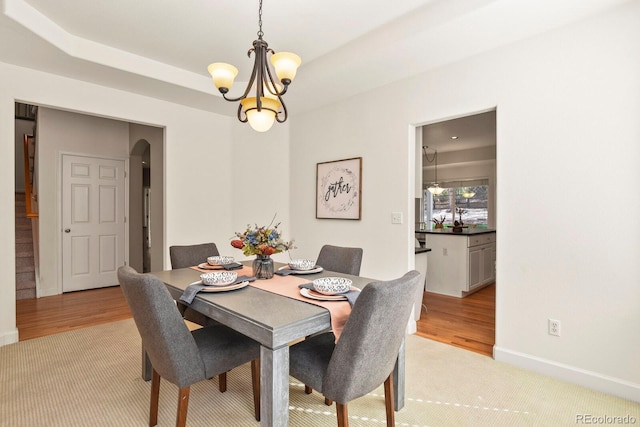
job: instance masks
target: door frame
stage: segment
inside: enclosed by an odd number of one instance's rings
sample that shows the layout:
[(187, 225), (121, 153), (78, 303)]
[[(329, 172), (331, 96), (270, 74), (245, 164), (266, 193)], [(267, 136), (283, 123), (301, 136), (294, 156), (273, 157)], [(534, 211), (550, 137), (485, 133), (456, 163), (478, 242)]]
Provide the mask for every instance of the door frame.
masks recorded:
[(58, 231), (56, 235), (57, 242), (56, 243), (60, 254), (57, 264), (57, 294), (63, 294), (63, 242), (62, 236), (63, 228), (63, 203), (62, 199), (63, 185), (63, 156), (68, 155), (102, 159), (124, 161), (125, 178), (124, 187), (125, 236), (124, 249), (125, 253), (124, 255), (125, 265), (129, 265), (129, 169), (129, 157), (112, 157), (99, 155), (91, 153), (85, 153), (66, 151), (58, 151), (58, 164), (56, 176), (57, 182), (56, 207), (57, 219), (56, 224)]

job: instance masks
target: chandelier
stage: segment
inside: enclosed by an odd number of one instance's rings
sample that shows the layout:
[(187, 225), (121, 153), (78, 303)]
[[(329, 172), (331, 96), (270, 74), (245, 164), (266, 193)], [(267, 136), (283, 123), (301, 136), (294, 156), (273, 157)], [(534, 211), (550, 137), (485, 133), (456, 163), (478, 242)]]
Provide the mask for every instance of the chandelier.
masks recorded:
[[(254, 54), (255, 60), (251, 76), (243, 94), (237, 98), (228, 98), (227, 95), (238, 72), (237, 68), (227, 63), (213, 63), (208, 66), (208, 70), (212, 77), (213, 81), (225, 100), (233, 102), (241, 101), (237, 112), (238, 119), (244, 123), (248, 122), (253, 129), (259, 132), (264, 132), (270, 129), (275, 121), (281, 123), (287, 120), (288, 114), (282, 97), (287, 91), (289, 85), (295, 77), (297, 69), (302, 62), (298, 55), (287, 52), (276, 53), (268, 47), (268, 43), (263, 39), (262, 22), (262, 0), (259, 3), (258, 23), (259, 29), (257, 33), (258, 39), (253, 41), (253, 47), (246, 53), (250, 57)], [(274, 80), (272, 71), (266, 59), (270, 53), (269, 59), (274, 68), (279, 83)], [(256, 96), (248, 96), (253, 88)]]
[(440, 187), (437, 181), (437, 150), (434, 150), (435, 152), (432, 158), (430, 160), (427, 152), (428, 146), (423, 146), (423, 151), (426, 158), (429, 163), (433, 162), (435, 159), (435, 182), (433, 183), (427, 188), (430, 193), (434, 195), (440, 195), (444, 190), (444, 188)]

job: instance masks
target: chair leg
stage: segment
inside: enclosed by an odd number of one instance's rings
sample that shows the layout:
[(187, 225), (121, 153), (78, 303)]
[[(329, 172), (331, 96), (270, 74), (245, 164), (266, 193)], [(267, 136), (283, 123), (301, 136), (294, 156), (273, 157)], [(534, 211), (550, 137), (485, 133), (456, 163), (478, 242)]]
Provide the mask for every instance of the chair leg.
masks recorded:
[(255, 359), (251, 361), (252, 385), (253, 391), (254, 409), (255, 417), (256, 421), (260, 421), (260, 359)]
[(387, 427), (391, 427), (395, 426), (394, 411), (394, 403), (393, 380), (393, 373), (384, 381), (385, 400), (386, 414)]
[(311, 394), (313, 390), (310, 386), (305, 385), (304, 388), (304, 392), (307, 394)]
[(225, 372), (218, 375), (219, 385), (219, 391), (223, 393), (226, 392), (227, 388), (227, 373)]
[(186, 422), (187, 414), (189, 399), (190, 391), (190, 387), (189, 386), (181, 388), (180, 387), (179, 394), (178, 410), (177, 414), (176, 427), (186, 427)]
[(325, 397), (324, 402), (326, 406), (331, 406), (333, 403), (333, 401)]
[(349, 424), (348, 419), (348, 411), (347, 404), (341, 404), (336, 402), (336, 407), (337, 421), (338, 427), (348, 427)]
[(157, 425), (158, 409), (159, 400), (160, 378), (159, 374), (157, 373), (155, 369), (152, 369), (152, 379), (151, 388), (150, 405), (149, 422), (149, 426), (152, 427)]

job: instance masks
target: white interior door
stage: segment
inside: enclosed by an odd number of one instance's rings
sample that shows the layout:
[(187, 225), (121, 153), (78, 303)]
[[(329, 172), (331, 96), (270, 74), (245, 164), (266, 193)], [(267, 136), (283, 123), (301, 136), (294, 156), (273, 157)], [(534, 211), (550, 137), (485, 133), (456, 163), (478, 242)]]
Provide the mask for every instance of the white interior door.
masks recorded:
[(62, 168), (62, 230), (63, 251), (62, 255), (63, 277), (63, 292), (117, 285), (117, 269), (125, 263), (125, 162), (121, 160), (69, 155), (63, 155)]

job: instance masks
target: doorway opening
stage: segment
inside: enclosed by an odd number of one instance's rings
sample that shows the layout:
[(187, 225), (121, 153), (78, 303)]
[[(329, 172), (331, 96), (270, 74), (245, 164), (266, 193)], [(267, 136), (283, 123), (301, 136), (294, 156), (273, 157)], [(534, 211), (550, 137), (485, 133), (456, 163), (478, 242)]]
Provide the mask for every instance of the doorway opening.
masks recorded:
[[(143, 272), (143, 235), (153, 236), (153, 241), (147, 237), (146, 269), (160, 269), (164, 263), (163, 184), (164, 128), (139, 124), (32, 104), (16, 102), (15, 129), (16, 136), (15, 159), (16, 191), (24, 191), (24, 152), (21, 144), (24, 134), (34, 134), (35, 154), (33, 162), (34, 186), (37, 190), (40, 213), (33, 233), (35, 237), (30, 255), (39, 264), (40, 272), (35, 271), (34, 289), (26, 298), (37, 298), (57, 295), (63, 292), (62, 263), (61, 251), (64, 231), (60, 226), (61, 210), (57, 197), (62, 179), (57, 175), (60, 167), (58, 152), (81, 153), (91, 156), (127, 159), (133, 164), (130, 156), (140, 155), (138, 182), (129, 180), (130, 188), (125, 189), (126, 194), (139, 193), (140, 206), (134, 221), (129, 210), (124, 211), (127, 218), (126, 238), (131, 242), (129, 234), (140, 237), (137, 248), (126, 246), (125, 262), (130, 265), (130, 254), (139, 253), (139, 263), (133, 267)], [(143, 218), (144, 207), (143, 198), (145, 184), (147, 188), (147, 222)], [(149, 167), (152, 159), (157, 166), (151, 174), (150, 168), (141, 166), (143, 157)], [(144, 141), (144, 148), (138, 153), (133, 153), (133, 147), (140, 141)], [(16, 265), (28, 262), (17, 259), (22, 250), (16, 247)], [(28, 117), (20, 112), (37, 111), (37, 116)], [(16, 198), (16, 209), (24, 210), (24, 204)], [(20, 217), (16, 211), (16, 230), (17, 234)], [(149, 225), (145, 234), (143, 224)], [(149, 196), (153, 187), (154, 197)], [(17, 288), (16, 297), (20, 297), (19, 293)]]
[[(497, 284), (495, 279), (496, 177), (496, 108), (485, 111), (427, 124), (416, 127), (416, 156), (423, 156), (416, 159), (415, 226), (417, 244), (434, 249), (428, 255), (427, 277), (423, 302), (425, 307), (418, 324), (418, 334), (436, 340), (491, 356), (495, 338), (495, 291)], [(484, 246), (458, 248), (458, 243), (471, 238), (472, 233), (485, 233), (491, 236)], [(456, 230), (467, 236), (451, 236), (454, 225), (458, 226)], [(430, 192), (428, 187), (445, 189), (437, 195)], [(476, 312), (477, 316), (460, 316), (468, 310)], [(437, 166), (433, 159), (437, 152)], [(453, 261), (456, 256), (460, 258), (460, 262)]]

